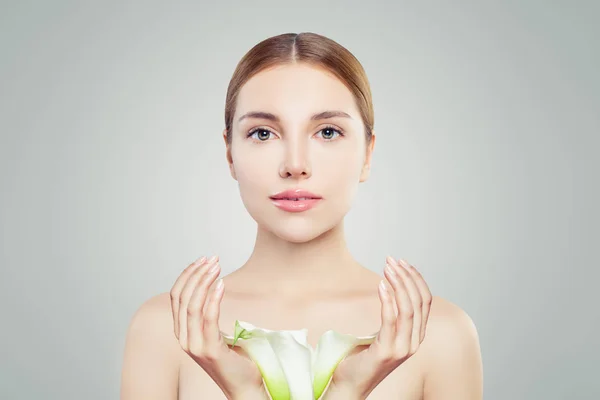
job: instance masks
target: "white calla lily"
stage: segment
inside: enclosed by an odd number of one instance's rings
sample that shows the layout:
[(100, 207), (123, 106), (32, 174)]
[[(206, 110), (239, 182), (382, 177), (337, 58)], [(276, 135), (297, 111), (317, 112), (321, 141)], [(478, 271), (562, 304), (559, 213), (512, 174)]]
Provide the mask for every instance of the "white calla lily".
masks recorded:
[(267, 389), (273, 400), (316, 400), (320, 398), (328, 384), (337, 366), (357, 345), (369, 345), (375, 340), (377, 333), (372, 335), (359, 337), (348, 334), (341, 334), (332, 330), (326, 331), (319, 340), (315, 350), (309, 345), (307, 339), (307, 329), (297, 330), (272, 330), (260, 328), (243, 321), (236, 321), (234, 335), (230, 336), (220, 332), (225, 342), (231, 346), (240, 346), (257, 365), (261, 373)]

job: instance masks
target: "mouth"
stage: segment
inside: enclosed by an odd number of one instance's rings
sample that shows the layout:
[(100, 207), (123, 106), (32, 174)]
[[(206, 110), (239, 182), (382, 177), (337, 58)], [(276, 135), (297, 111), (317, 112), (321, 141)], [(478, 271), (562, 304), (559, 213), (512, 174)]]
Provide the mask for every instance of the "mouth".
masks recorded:
[(272, 196), (269, 196), (275, 206), (287, 212), (299, 212), (308, 210), (316, 206), (322, 199), (322, 197), (313, 193), (300, 189), (295, 189), (293, 190), (287, 190)]
[(316, 200), (321, 198), (319, 197), (278, 197), (272, 196), (271, 199), (276, 200), (296, 201), (311, 200)]
[(306, 190), (300, 189), (293, 189), (289, 190), (286, 190), (269, 197), (273, 200), (301, 201), (310, 200), (314, 200), (323, 199), (320, 195), (315, 194)]

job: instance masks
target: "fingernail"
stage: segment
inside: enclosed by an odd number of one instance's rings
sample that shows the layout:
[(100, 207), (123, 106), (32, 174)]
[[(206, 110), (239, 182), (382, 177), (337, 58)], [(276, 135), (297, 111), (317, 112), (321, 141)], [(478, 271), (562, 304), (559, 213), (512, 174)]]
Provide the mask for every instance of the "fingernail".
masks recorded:
[(197, 264), (205, 261), (206, 259), (205, 255), (200, 257), (193, 263)]
[(213, 273), (214, 272), (218, 269), (219, 265), (220, 264), (216, 263), (214, 265), (213, 264), (209, 270), (209, 273)]
[(396, 273), (393, 269), (391, 265), (387, 264), (385, 268), (388, 272), (389, 273), (395, 276), (396, 274)]
[(383, 280), (381, 280), (379, 284), (380, 289), (385, 293), (387, 293), (387, 289), (386, 288)]
[(209, 263), (211, 263), (215, 261), (216, 261), (217, 257), (217, 255), (212, 256), (209, 260)]
[(390, 265), (392, 265), (396, 264), (394, 259), (390, 256), (388, 256), (387, 255), (386, 260)]

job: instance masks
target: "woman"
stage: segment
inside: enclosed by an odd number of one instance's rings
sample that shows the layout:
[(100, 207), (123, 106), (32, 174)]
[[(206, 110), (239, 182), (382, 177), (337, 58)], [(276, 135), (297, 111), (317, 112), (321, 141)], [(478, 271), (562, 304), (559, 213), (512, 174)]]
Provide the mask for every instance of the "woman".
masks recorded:
[(243, 203), (257, 224), (255, 249), (244, 265), (221, 279), (218, 257), (201, 257), (182, 271), (169, 293), (160, 294), (146, 301), (133, 317), (128, 331), (122, 375), (121, 399), (269, 399), (258, 368), (241, 348), (228, 346), (219, 331), (231, 335), (236, 320), (247, 321), (259, 327), (275, 330), (308, 329), (308, 343), (314, 348), (324, 331), (333, 330), (360, 336), (379, 332), (372, 344), (357, 346), (337, 367), (322, 399), (476, 400), (482, 398), (482, 368), (477, 332), (469, 316), (455, 304), (431, 294), (424, 279), (412, 265), (387, 256), (384, 278), (353, 260), (344, 240), (343, 223), (359, 184), (368, 178), (375, 141), (373, 109), (369, 83), (361, 65), (348, 50), (332, 40), (314, 33), (287, 34), (272, 37), (254, 46), (239, 63), (230, 82), (226, 99), (224, 141), (231, 175), (238, 183)]

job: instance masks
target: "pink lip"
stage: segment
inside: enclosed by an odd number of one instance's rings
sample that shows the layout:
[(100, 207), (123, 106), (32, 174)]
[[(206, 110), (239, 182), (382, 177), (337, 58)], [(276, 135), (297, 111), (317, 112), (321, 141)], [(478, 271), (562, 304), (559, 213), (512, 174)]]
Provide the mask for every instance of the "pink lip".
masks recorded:
[(300, 189), (289, 189), (269, 197), (272, 199), (293, 199), (302, 198), (321, 199), (321, 196), (317, 195), (306, 190)]
[(272, 199), (274, 205), (281, 209), (285, 211), (292, 212), (300, 212), (305, 211), (314, 207), (317, 203), (321, 201), (321, 199), (297, 200)]
[[(301, 212), (313, 208), (316, 204), (322, 200), (322, 197), (308, 191), (300, 189), (293, 190), (287, 190), (269, 197), (273, 200), (273, 204), (284, 211), (293, 212)], [(306, 198), (305, 200), (293, 200), (291, 199)]]

